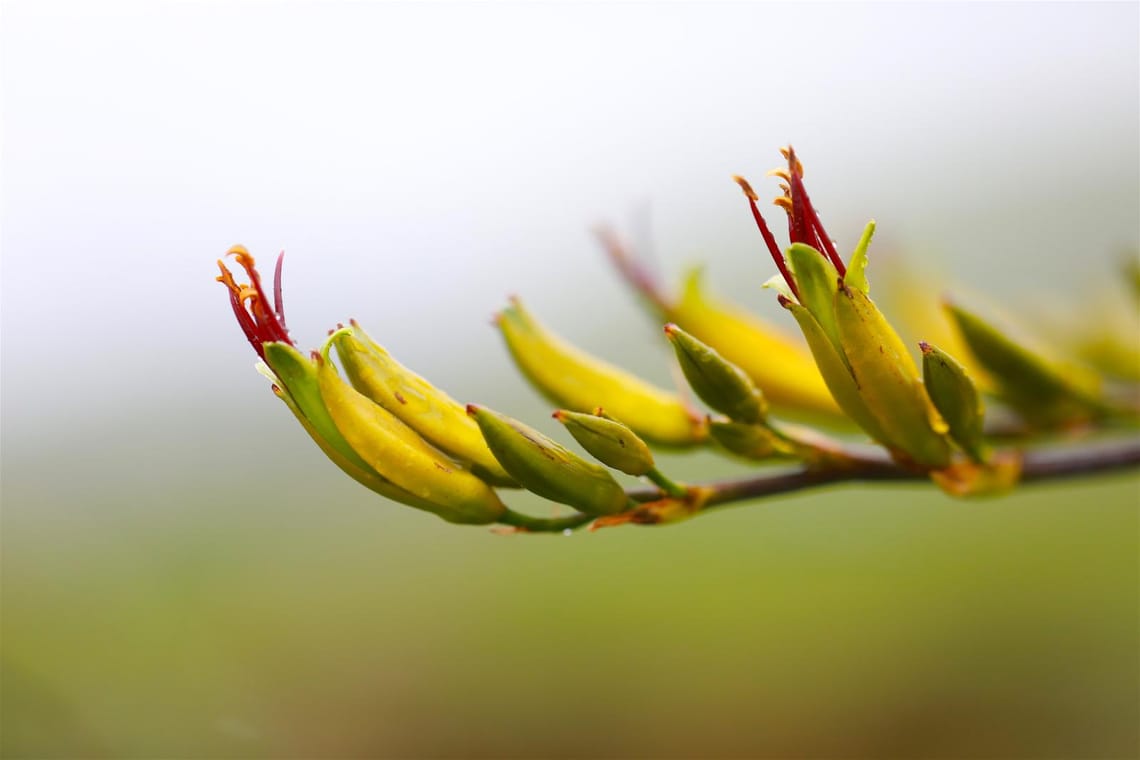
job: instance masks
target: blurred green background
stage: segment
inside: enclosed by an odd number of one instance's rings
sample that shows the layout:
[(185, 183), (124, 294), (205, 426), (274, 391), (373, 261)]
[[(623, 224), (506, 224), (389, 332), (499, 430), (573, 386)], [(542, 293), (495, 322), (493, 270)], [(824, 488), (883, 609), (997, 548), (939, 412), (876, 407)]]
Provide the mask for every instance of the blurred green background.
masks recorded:
[[(1136, 245), (1140, 184), (1140, 12), (1135, 5), (787, 5), (33, 4), (6, 3), (3, 12), (3, 389), (0, 749), (4, 757), (1011, 757), (1122, 758), (1140, 755), (1140, 478), (1132, 474), (1027, 489), (1003, 500), (961, 503), (920, 487), (840, 488), (766, 500), (677, 525), (562, 536), (498, 536), (388, 504), (341, 476), (265, 389), (213, 275), (213, 259), (239, 240), (265, 261), (286, 246), (286, 302), (295, 338), (310, 346), (335, 322), (355, 315), (400, 358), (461, 398), (483, 402), (554, 432), (547, 408), (516, 376), (486, 319), (513, 291), (568, 337), (665, 384), (670, 380), (664, 341), (609, 272), (586, 229), (603, 218), (619, 223), (672, 278), (686, 261), (707, 261), (714, 288), (780, 319), (762, 283), (771, 273), (730, 173), (759, 178), (791, 139), (807, 163), (813, 198), (845, 248), (871, 215), (880, 223), (870, 275), (903, 250), (939, 290), (981, 290), (1013, 312), (1022, 305), (1061, 319), (1102, 301), (1122, 248)], [(713, 478), (746, 471), (719, 457), (666, 457), (677, 478)], [(511, 495), (510, 504), (540, 514), (549, 507)]]

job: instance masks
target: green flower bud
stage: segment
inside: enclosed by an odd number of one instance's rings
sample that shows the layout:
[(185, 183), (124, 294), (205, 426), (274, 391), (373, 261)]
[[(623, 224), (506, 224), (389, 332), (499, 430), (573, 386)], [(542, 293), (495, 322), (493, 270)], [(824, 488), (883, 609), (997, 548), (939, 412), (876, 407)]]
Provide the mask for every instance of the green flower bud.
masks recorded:
[(505, 470), (525, 488), (547, 499), (571, 506), (587, 514), (602, 515), (622, 512), (630, 503), (623, 489), (606, 468), (583, 459), (544, 435), (520, 422), (483, 407), (468, 404), (467, 412), (478, 424), (489, 447)]
[(979, 317), (953, 304), (946, 304), (947, 310), (967, 345), (978, 361), (993, 377), (999, 397), (1031, 424), (1043, 428), (1067, 427), (1082, 424), (1105, 414), (1107, 410), (1099, 398), (1099, 378), (1082, 368), (1071, 366), (1062, 367), (1025, 348)]
[(986, 461), (988, 452), (983, 440), (984, 410), (980, 396), (973, 382), (962, 365), (952, 357), (924, 341), (920, 346), (923, 357), (923, 379), (928, 395), (948, 425), (951, 438), (976, 462)]
[(749, 423), (761, 422), (767, 415), (767, 403), (762, 393), (748, 375), (742, 370), (722, 357), (718, 352), (687, 333), (676, 325), (670, 323), (665, 326), (664, 330), (674, 349), (680, 366), (693, 391), (713, 409), (726, 415), (733, 420)]
[(574, 438), (588, 453), (607, 466), (633, 476), (645, 476), (656, 466), (648, 445), (626, 426), (617, 421), (602, 416), (600, 407), (594, 415), (562, 410), (555, 411), (552, 417), (564, 425)]

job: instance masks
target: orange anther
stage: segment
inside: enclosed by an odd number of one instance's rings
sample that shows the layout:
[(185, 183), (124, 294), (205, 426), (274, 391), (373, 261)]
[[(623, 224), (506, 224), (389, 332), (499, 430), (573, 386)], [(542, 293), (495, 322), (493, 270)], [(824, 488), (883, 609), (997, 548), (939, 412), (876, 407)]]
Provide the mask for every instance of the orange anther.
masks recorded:
[(751, 200), (755, 201), (759, 200), (759, 196), (755, 192), (747, 180), (740, 176), (734, 174), (733, 179), (741, 188), (746, 196)]

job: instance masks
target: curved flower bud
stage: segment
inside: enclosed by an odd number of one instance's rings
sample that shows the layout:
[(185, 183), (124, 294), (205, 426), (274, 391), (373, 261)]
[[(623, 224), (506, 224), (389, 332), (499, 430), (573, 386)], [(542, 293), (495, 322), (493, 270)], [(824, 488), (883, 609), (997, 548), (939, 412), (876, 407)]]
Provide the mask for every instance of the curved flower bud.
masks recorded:
[(792, 458), (796, 456), (796, 449), (768, 426), (738, 422), (728, 422), (713, 420), (710, 424), (710, 436), (726, 450), (740, 457), (755, 461), (763, 461), (782, 458)]
[(1082, 367), (1070, 366), (1062, 367), (1025, 348), (976, 315), (956, 305), (947, 303), (946, 308), (972, 353), (993, 378), (999, 397), (1031, 424), (1045, 429), (1076, 426), (1105, 415), (1110, 411), (1100, 398), (1100, 378)]
[(738, 367), (724, 359), (718, 352), (695, 338), (674, 324), (665, 324), (664, 331), (675, 351), (680, 367), (694, 392), (713, 409), (726, 415), (733, 420), (748, 423), (761, 422), (767, 415), (767, 403), (763, 395), (749, 376)]
[(475, 473), (493, 485), (504, 486), (516, 485), (492, 454), (474, 420), (467, 415), (465, 407), (396, 360), (354, 321), (351, 328), (338, 329), (330, 337), (346, 375), (355, 389), (394, 415), (433, 445), (470, 466)]
[(605, 467), (589, 462), (566, 449), (546, 436), (518, 421), (481, 406), (469, 405), (466, 410), (477, 422), (491, 450), (508, 473), (527, 489), (540, 496), (575, 508), (584, 513), (594, 515), (614, 514), (623, 511), (629, 504), (628, 496)]
[(371, 468), (349, 444), (333, 422), (323, 401), (318, 387), (315, 363), (287, 343), (267, 343), (263, 345), (266, 365), (269, 369), (275, 395), (284, 402), (316, 444), (340, 469), (361, 484), (380, 495), (403, 504), (435, 513), (435, 505), (400, 487)]
[(313, 358), (317, 365), (317, 379), (322, 399), (335, 425), (355, 452), (374, 470), (400, 487), (432, 505), (435, 513), (451, 522), (481, 524), (494, 522), (505, 513), (505, 507), (494, 492), (487, 484), (428, 444), (414, 431), (389, 412), (354, 389), (340, 378), (327, 356), (316, 353)]
[(687, 406), (678, 395), (656, 387), (571, 345), (545, 328), (524, 308), (518, 299), (512, 299), (511, 304), (496, 316), (496, 323), (517, 366), (535, 388), (557, 405), (579, 412), (587, 412), (601, 406), (648, 441), (669, 446), (690, 446), (701, 442), (708, 436), (704, 420)]
[(680, 299), (665, 313), (665, 318), (717, 352), (727, 361), (739, 367), (761, 390), (777, 412), (789, 416), (834, 423), (841, 415), (830, 395), (810, 354), (790, 336), (737, 306), (714, 298), (702, 286), (702, 271), (694, 268), (685, 279)]
[(950, 355), (923, 341), (920, 346), (923, 357), (923, 382), (932, 401), (948, 425), (951, 438), (976, 462), (983, 462), (987, 459), (988, 451), (983, 439), (984, 408), (979, 393), (964, 367)]
[(620, 422), (603, 416), (603, 411), (599, 407), (593, 415), (564, 410), (553, 412), (553, 418), (562, 424), (580, 445), (593, 457), (607, 466), (633, 476), (645, 476), (654, 470), (655, 464), (653, 456), (647, 444), (630, 429)]

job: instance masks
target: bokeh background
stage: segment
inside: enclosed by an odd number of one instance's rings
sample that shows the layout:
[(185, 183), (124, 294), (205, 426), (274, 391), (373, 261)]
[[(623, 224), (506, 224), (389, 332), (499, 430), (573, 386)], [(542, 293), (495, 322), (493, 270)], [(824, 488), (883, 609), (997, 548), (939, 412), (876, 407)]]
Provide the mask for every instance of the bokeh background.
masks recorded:
[[(670, 373), (661, 335), (614, 278), (588, 231), (598, 221), (617, 224), (673, 279), (687, 262), (705, 261), (713, 288), (780, 320), (762, 281), (772, 274), (731, 173), (760, 180), (789, 140), (804, 157), (814, 198), (845, 248), (872, 215), (880, 224), (871, 276), (901, 251), (940, 289), (977, 289), (1006, 307), (1057, 316), (1090, 308), (1111, 288), (1121, 251), (1136, 244), (1140, 190), (1140, 13), (1136, 4), (688, 4), (4, 3), (0, 30), (3, 94), (2, 748), (4, 757), (1134, 757), (1139, 751), (1138, 479), (1134, 474), (1028, 489), (1004, 500), (961, 504), (924, 488), (848, 488), (772, 499), (669, 528), (621, 528), (570, 537), (507, 537), (456, 527), (374, 497), (327, 463), (259, 378), (215, 276), (214, 259), (238, 241), (266, 260), (284, 247), (289, 322), (299, 343), (313, 346), (333, 323), (356, 316), (397, 355), (460, 398), (484, 402), (549, 430), (548, 411), (511, 368), (488, 317), (514, 292), (571, 339), (665, 384)], [(682, 479), (742, 473), (740, 465), (710, 456), (666, 460)], [(511, 496), (511, 505), (541, 513), (547, 506)]]

